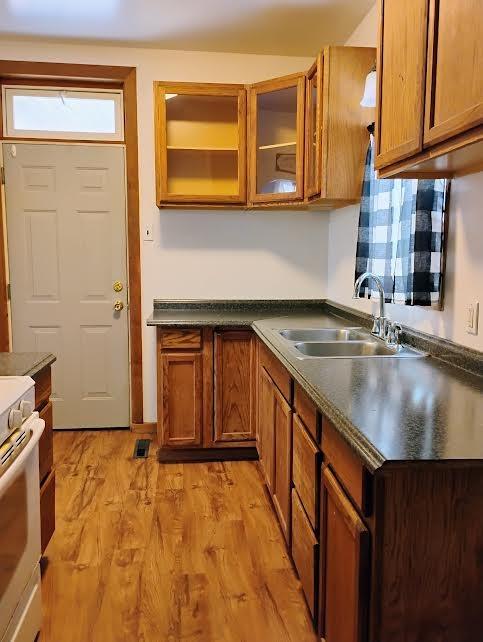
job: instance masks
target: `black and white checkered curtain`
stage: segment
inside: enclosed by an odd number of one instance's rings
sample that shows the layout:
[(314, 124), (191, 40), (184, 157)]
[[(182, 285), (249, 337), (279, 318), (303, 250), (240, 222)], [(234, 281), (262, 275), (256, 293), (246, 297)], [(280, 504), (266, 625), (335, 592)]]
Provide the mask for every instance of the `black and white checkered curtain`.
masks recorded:
[[(382, 278), (387, 303), (441, 307), (442, 299), (442, 257), (444, 234), (444, 218), (447, 184), (445, 179), (426, 180), (376, 179), (374, 169), (374, 142), (372, 134), (366, 160), (360, 212), (356, 260), (355, 278), (367, 270)], [(360, 296), (367, 298), (377, 295), (377, 291), (371, 289), (372, 283), (368, 281), (365, 288), (361, 288)]]

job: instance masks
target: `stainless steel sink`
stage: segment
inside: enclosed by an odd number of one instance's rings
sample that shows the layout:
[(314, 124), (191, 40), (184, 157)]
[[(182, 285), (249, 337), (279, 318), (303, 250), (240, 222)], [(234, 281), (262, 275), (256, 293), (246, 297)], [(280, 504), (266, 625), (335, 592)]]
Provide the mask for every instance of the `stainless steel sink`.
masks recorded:
[(360, 328), (320, 328), (318, 329), (286, 329), (279, 332), (281, 336), (289, 341), (296, 342), (305, 342), (309, 341), (322, 342), (336, 342), (360, 341), (365, 339), (367, 335), (360, 331)]
[(382, 343), (375, 341), (365, 340), (367, 341), (329, 342), (301, 342), (295, 343), (294, 347), (304, 358), (359, 358), (382, 357), (420, 357), (425, 356), (424, 354), (405, 346), (399, 346), (391, 348)]

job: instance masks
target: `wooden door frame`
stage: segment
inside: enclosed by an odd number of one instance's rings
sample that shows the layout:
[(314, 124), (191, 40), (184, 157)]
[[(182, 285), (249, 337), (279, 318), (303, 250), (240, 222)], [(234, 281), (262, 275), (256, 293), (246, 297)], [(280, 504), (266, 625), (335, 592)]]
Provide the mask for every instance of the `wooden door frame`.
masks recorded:
[[(142, 331), (141, 318), (141, 278), (140, 255), (139, 201), (137, 102), (136, 67), (61, 63), (0, 60), (0, 81), (14, 82), (27, 80), (47, 84), (58, 82), (75, 83), (79, 85), (95, 83), (110, 85), (116, 84), (123, 89), (124, 99), (124, 142), (126, 150), (127, 204), (127, 234), (129, 301), (130, 396), (131, 427), (136, 430), (143, 421)], [(6, 264), (6, 245), (3, 230), (3, 215), (1, 201), (0, 204), (0, 351), (10, 351)], [(1, 97), (0, 99), (0, 140), (4, 139)]]

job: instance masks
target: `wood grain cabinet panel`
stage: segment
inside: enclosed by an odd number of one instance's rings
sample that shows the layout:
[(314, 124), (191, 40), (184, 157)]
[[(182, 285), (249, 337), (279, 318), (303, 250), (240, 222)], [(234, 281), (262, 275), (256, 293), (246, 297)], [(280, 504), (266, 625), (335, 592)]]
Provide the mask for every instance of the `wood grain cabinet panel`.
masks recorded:
[(201, 335), (201, 330), (197, 329), (191, 330), (166, 330), (160, 329), (160, 348), (163, 350), (171, 350), (175, 349), (192, 350), (200, 349), (202, 344)]
[(289, 405), (278, 389), (274, 387), (274, 423), (275, 445), (275, 480), (273, 492), (273, 501), (286, 542), (290, 542), (291, 520), (291, 474), (292, 452), (292, 411)]
[(299, 417), (296, 413), (293, 417), (293, 465), (292, 476), (294, 485), (297, 491), (311, 525), (314, 530), (318, 529), (319, 489), (321, 453), (313, 442)]
[(426, 90), (426, 105), (424, 143), (430, 145), (463, 132), (483, 123), (483, 9), (481, 0), (430, 0), (428, 59), (428, 70)]
[(257, 437), (260, 466), (267, 485), (270, 491), (273, 492), (275, 481), (274, 477), (275, 465), (275, 449), (274, 416), (275, 406), (274, 389), (274, 385), (270, 377), (264, 367), (260, 365), (258, 377), (258, 433)]
[(219, 331), (215, 335), (215, 382), (214, 386), (215, 396), (215, 442), (251, 440), (255, 438), (255, 379), (256, 375), (255, 362), (255, 337), (251, 331), (234, 331)]
[(379, 0), (380, 21), (378, 60), (378, 86), (376, 135), (377, 139), (375, 166), (377, 168), (396, 162), (415, 154), (422, 149), (427, 40), (428, 0), (412, 0), (408, 3), (397, 0)]
[[(249, 200), (251, 204), (277, 203), (301, 201), (304, 195), (304, 162), (305, 74), (299, 73), (254, 84), (248, 88), (249, 135), (248, 140), (249, 166)], [(284, 181), (284, 190), (278, 189), (279, 181)]]
[(45, 427), (39, 441), (39, 477), (41, 484), (53, 468), (53, 419), (52, 404), (50, 401), (39, 413), (40, 418), (45, 421)]
[(343, 438), (327, 419), (324, 418), (322, 425), (322, 438), (321, 443), (325, 462), (330, 465), (333, 470), (336, 471), (336, 475), (351, 498), (361, 511), (365, 512), (371, 504), (370, 490), (369, 473), (365, 472), (361, 461)]
[(244, 85), (208, 83), (175, 83), (155, 82), (154, 86), (155, 108), (156, 170), (157, 203), (159, 207), (174, 204), (209, 204), (220, 205), (241, 204), (246, 202), (246, 90)]
[(202, 441), (203, 392), (202, 359), (201, 353), (159, 353), (158, 357), (159, 361), (158, 372), (160, 390), (158, 394), (158, 422), (160, 424), (161, 446), (200, 446)]
[(325, 468), (322, 475), (324, 512), (323, 513), (323, 534), (320, 540), (324, 542), (324, 558), (322, 587), (323, 603), (321, 607), (321, 632), (326, 642), (365, 642), (367, 633), (367, 620), (369, 593), (369, 532), (329, 469)]
[(40, 489), (40, 508), (41, 530), (41, 552), (43, 555), (55, 529), (55, 471), (52, 470)]
[(292, 534), (291, 549), (292, 555), (312, 617), (315, 618), (317, 613), (316, 604), (316, 594), (318, 573), (319, 545), (295, 488), (292, 491)]

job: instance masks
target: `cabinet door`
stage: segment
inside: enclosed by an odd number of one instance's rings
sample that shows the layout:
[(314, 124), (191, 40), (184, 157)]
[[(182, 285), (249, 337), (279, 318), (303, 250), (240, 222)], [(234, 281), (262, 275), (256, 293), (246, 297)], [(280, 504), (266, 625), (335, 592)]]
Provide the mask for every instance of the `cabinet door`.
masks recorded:
[(292, 488), (292, 535), (291, 548), (292, 558), (296, 567), (311, 614), (314, 619), (316, 618), (316, 604), (319, 551), (319, 545), (303, 507), (302, 503), (295, 488)]
[(255, 339), (252, 331), (224, 331), (215, 334), (215, 442), (249, 440), (255, 439)]
[(258, 383), (258, 448), (260, 465), (268, 487), (272, 493), (274, 488), (275, 454), (274, 413), (275, 408), (274, 385), (265, 368), (259, 366)]
[(286, 541), (290, 542), (291, 518), (291, 473), (292, 451), (292, 411), (289, 405), (278, 389), (273, 386), (274, 398), (274, 422), (275, 444), (275, 479), (273, 493), (273, 501)]
[(369, 592), (368, 576), (369, 566), (369, 533), (362, 521), (330, 470), (325, 467), (323, 474), (324, 515), (322, 543), (325, 548), (324, 556), (322, 592), (324, 602), (322, 610), (322, 634), (327, 642), (363, 642), (366, 637), (368, 598)]
[(321, 53), (307, 75), (306, 86), (306, 100), (305, 105), (306, 109), (305, 122), (305, 166), (304, 170), (305, 190), (305, 198), (311, 198), (320, 195), (321, 191), (321, 141), (322, 119), (323, 100), (322, 95), (322, 83), (323, 75), (322, 73), (323, 57)]
[(249, 90), (249, 168), (250, 202), (255, 203), (286, 202), (303, 199), (304, 123), (305, 81), (304, 74), (295, 74), (288, 77), (252, 85)]
[(159, 373), (160, 377), (158, 395), (158, 423), (160, 423), (161, 441), (161, 446), (197, 446), (201, 444), (202, 428), (202, 404), (203, 400), (202, 371), (202, 355), (198, 353), (159, 353), (160, 362)]
[(424, 142), (427, 146), (463, 132), (483, 123), (483, 9), (481, 0), (430, 0), (427, 89)]
[(380, 12), (380, 26), (378, 56), (378, 84), (376, 136), (377, 140), (375, 167), (380, 168), (413, 155), (422, 150), (424, 109), (424, 95), (427, 41), (428, 7), (428, 0), (412, 0), (406, 3), (399, 0), (379, 0)]
[(186, 83), (171, 84), (157, 82), (155, 86), (155, 112), (157, 201), (159, 206), (169, 203), (244, 203), (246, 199), (246, 89), (239, 85), (198, 84)]

